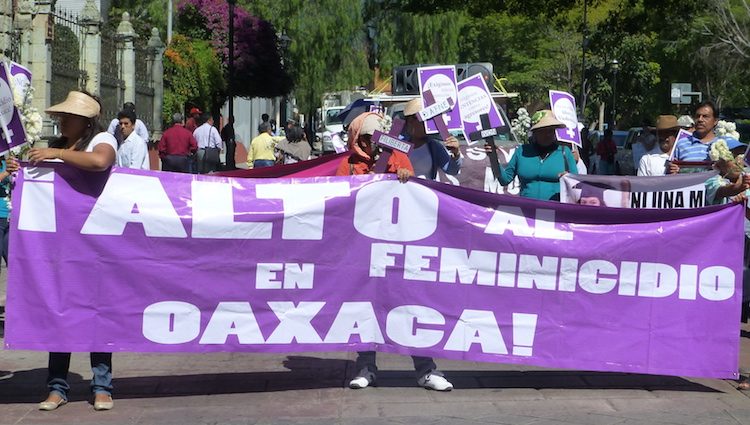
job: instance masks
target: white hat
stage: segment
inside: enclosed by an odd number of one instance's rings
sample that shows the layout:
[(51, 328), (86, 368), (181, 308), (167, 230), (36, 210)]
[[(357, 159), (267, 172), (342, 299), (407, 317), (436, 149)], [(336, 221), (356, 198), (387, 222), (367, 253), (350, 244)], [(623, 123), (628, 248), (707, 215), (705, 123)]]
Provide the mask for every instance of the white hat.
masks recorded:
[(688, 115), (682, 115), (684, 116), (680, 116), (677, 120), (677, 124), (681, 127), (684, 128), (688, 128), (694, 126), (694, 122), (693, 118)]

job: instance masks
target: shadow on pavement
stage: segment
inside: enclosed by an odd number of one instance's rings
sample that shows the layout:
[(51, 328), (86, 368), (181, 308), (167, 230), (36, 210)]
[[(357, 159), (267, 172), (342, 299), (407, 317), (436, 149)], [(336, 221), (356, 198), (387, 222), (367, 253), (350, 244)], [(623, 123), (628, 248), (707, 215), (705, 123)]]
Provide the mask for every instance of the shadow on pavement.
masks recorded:
[[(121, 399), (248, 393), (337, 388), (346, 388), (354, 372), (354, 362), (349, 360), (320, 358), (303, 356), (289, 356), (283, 363), (289, 371), (230, 373), (129, 377), (119, 378), (114, 374), (115, 398)], [(717, 393), (721, 391), (678, 377), (636, 374), (575, 371), (444, 371), (447, 378), (453, 382), (456, 390), (469, 389), (506, 389), (515, 388), (538, 389), (616, 389), (669, 390), (694, 392)], [(0, 404), (38, 402), (45, 396), (46, 368), (15, 372), (14, 376), (0, 382)], [(383, 388), (417, 387), (414, 371), (399, 371), (379, 370), (376, 386)], [(87, 376), (85, 380), (81, 375), (70, 373), (71, 390), (70, 397), (71, 401), (90, 399)], [(117, 371), (116, 356), (113, 368)]]

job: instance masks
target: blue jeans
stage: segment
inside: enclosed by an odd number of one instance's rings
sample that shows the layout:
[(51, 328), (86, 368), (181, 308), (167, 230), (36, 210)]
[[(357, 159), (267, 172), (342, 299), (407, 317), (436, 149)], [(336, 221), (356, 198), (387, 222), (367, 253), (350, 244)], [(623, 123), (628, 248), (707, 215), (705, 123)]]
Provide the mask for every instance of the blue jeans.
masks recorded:
[[(47, 384), (49, 392), (53, 392), (59, 394), (63, 399), (67, 400), (70, 387), (67, 381), (67, 377), (70, 365), (71, 353), (49, 353), (48, 377)], [(101, 393), (110, 395), (113, 388), (112, 383), (112, 353), (90, 353), (90, 359), (93, 376), (91, 383), (91, 391), (95, 394)]]
[[(363, 352), (358, 352), (356, 363), (357, 376), (361, 376), (367, 378), (369, 382), (374, 382), (378, 370), (376, 364), (376, 351), (365, 351)], [(431, 357), (411, 356), (412, 358), (417, 379), (419, 379), (429, 374), (433, 374), (443, 376), (441, 372), (437, 371), (437, 367), (436, 365)]]
[(259, 168), (271, 166), (275, 165), (275, 161), (273, 160), (254, 160), (253, 163), (253, 168)]
[[(9, 230), (9, 225), (8, 218), (6, 217), (4, 218), (0, 218), (0, 243), (2, 243), (2, 257), (5, 261), (6, 267), (8, 263), (8, 252)], [(0, 266), (2, 265), (0, 261)]]

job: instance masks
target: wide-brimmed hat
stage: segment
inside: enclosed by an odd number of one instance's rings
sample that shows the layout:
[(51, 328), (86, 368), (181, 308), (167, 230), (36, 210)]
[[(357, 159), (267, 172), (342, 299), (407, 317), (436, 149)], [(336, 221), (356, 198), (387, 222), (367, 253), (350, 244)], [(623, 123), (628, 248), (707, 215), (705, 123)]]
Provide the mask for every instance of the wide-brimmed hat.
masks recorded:
[(679, 130), (681, 126), (680, 125), (676, 116), (672, 115), (659, 115), (656, 121), (656, 126), (651, 128), (656, 131), (673, 130)]
[(551, 110), (540, 110), (533, 115), (531, 119), (533, 124), (531, 128), (532, 131), (547, 127), (562, 128), (567, 126), (562, 122), (557, 119), (554, 114)]
[(100, 106), (96, 99), (85, 93), (77, 91), (70, 91), (67, 96), (66, 100), (51, 107), (45, 110), (46, 113), (51, 114), (69, 114), (81, 116), (88, 118), (92, 118), (100, 114)]
[(405, 105), (404, 110), (404, 117), (414, 115), (420, 112), (423, 108), (421, 99), (417, 98), (410, 101)]

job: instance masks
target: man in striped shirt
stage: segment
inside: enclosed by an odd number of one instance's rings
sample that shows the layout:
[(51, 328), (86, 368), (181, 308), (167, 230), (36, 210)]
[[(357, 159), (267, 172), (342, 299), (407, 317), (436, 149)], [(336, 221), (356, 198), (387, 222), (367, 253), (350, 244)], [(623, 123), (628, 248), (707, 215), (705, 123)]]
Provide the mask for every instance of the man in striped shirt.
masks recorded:
[[(678, 161), (689, 162), (705, 162), (710, 161), (709, 153), (711, 145), (717, 138), (714, 129), (718, 122), (718, 113), (716, 107), (712, 101), (704, 101), (697, 106), (694, 114), (695, 130), (692, 136), (681, 140), (677, 144), (674, 155), (674, 159)], [(669, 170), (670, 174), (679, 173), (679, 166), (671, 162)]]

